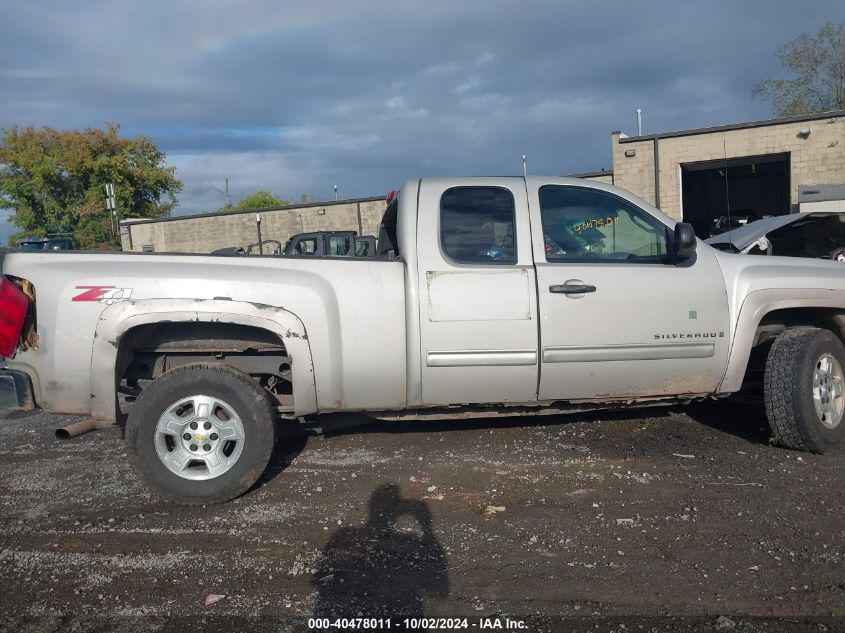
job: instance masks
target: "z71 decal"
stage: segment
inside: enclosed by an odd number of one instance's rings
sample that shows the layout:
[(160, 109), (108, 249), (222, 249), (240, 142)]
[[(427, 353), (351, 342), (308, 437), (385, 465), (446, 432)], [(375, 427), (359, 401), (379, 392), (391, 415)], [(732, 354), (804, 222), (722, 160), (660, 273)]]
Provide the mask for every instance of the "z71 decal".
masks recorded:
[(115, 302), (130, 299), (133, 288), (120, 288), (113, 286), (108, 286), (99, 285), (95, 286), (76, 286), (76, 290), (83, 291), (72, 298), (72, 302), (97, 302), (109, 305)]

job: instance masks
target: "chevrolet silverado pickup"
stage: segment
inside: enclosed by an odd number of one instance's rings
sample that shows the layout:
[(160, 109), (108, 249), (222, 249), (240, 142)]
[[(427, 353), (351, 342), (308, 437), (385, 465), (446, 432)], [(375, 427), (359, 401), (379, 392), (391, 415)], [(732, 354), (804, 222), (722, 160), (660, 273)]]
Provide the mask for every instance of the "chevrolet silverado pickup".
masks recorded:
[(424, 178), (409, 181), (387, 202), (374, 258), (221, 257), (173, 254), (11, 253), (4, 256), (0, 294), (0, 354), (8, 357), (8, 370), (26, 375), (35, 405), (49, 411), (84, 415), (103, 421), (125, 421), (125, 437), (139, 475), (161, 496), (185, 504), (226, 501), (250, 489), (267, 465), (279, 426), (319, 412), (357, 411), (385, 419), (427, 419), (453, 416), (549, 413), (720, 397), (739, 391), (750, 371), (762, 378), (765, 407), (775, 440), (789, 448), (823, 453), (845, 437), (843, 385), (845, 322), (845, 276), (840, 262), (776, 257), (757, 258), (719, 252), (696, 239), (689, 224), (679, 223), (623, 189), (573, 178)]

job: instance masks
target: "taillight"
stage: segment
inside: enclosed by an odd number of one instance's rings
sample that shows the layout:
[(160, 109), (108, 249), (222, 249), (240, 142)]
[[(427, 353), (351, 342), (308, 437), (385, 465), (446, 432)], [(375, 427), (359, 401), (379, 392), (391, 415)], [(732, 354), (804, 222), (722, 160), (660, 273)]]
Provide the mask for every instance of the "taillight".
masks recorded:
[(0, 283), (0, 356), (8, 357), (12, 356), (17, 348), (29, 306), (28, 299), (20, 289), (8, 279), (4, 277)]

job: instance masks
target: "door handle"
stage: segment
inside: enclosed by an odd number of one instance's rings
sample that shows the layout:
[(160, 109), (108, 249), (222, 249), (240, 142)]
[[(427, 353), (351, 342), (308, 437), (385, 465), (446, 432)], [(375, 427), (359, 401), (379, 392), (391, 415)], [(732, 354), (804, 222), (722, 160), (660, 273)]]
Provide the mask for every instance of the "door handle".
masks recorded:
[(580, 294), (594, 292), (596, 291), (596, 286), (582, 283), (566, 283), (559, 285), (553, 285), (548, 288), (551, 293), (574, 294)]

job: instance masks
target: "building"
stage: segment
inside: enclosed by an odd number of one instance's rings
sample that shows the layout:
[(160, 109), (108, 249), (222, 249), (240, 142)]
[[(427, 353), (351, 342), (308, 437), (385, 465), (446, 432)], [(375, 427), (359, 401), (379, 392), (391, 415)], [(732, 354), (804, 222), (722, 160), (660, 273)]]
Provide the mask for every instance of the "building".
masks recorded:
[(845, 110), (814, 115), (776, 119), (666, 133), (629, 137), (619, 130), (612, 133), (612, 170), (575, 175), (614, 184), (635, 193), (673, 217), (691, 223), (699, 236), (708, 237), (715, 219), (728, 215), (755, 218), (799, 211), (799, 191), (845, 183)]
[(284, 207), (245, 211), (241, 210), (159, 219), (125, 220), (121, 222), (121, 235), (122, 249), (126, 251), (204, 253), (231, 246), (245, 246), (266, 239), (278, 240), (283, 244), (294, 234), (317, 231), (355, 231), (360, 235), (375, 235), (385, 208), (385, 197), (372, 197), (349, 200), (292, 205)]

